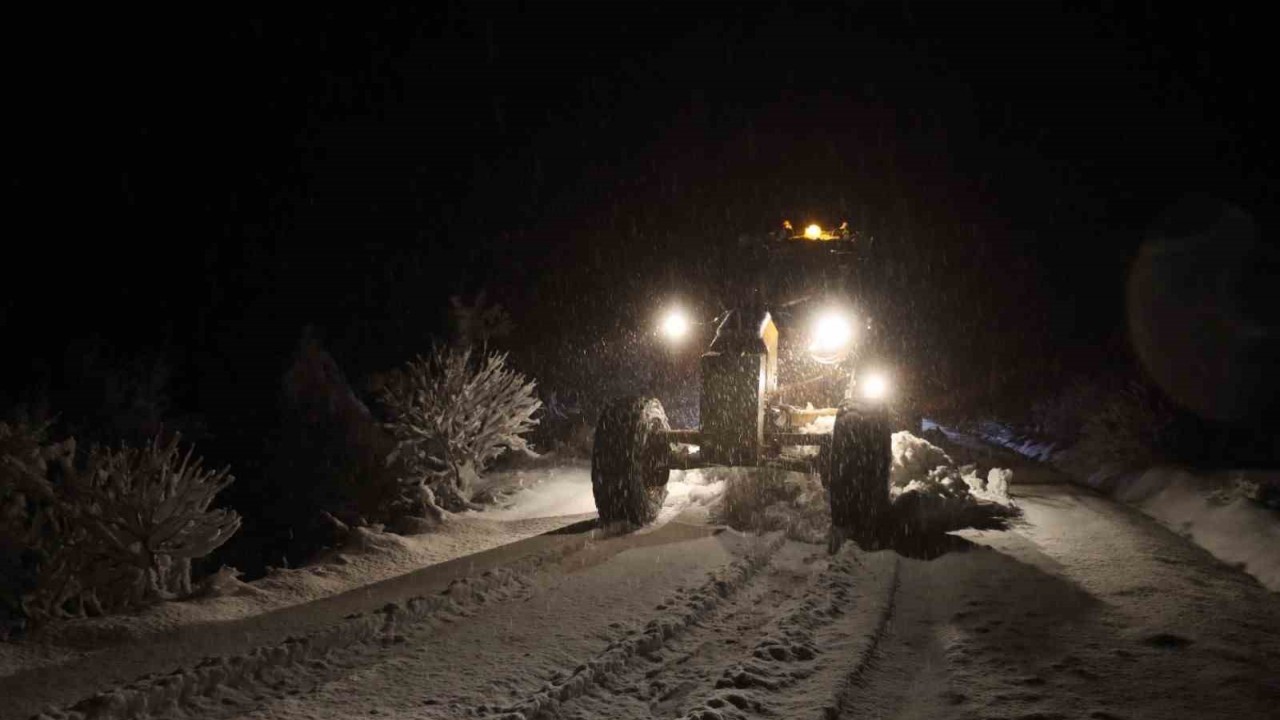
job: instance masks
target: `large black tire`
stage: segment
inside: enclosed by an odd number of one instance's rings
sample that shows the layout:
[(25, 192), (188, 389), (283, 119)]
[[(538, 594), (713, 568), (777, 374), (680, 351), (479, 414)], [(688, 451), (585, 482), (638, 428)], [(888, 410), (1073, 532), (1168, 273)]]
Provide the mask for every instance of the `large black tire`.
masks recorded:
[(659, 432), (670, 428), (661, 404), (656, 399), (632, 397), (612, 401), (601, 413), (595, 435), (592, 457), (592, 484), (596, 507), (601, 521), (605, 523), (623, 521), (638, 525), (648, 524), (655, 519), (666, 497), (671, 445), (659, 437)]
[(882, 407), (854, 405), (841, 407), (833, 428), (828, 475), (828, 488), (832, 525), (846, 532), (848, 536), (861, 540), (869, 540), (880, 534), (890, 508), (889, 477), (892, 459), (891, 441), (892, 435), (889, 419)]

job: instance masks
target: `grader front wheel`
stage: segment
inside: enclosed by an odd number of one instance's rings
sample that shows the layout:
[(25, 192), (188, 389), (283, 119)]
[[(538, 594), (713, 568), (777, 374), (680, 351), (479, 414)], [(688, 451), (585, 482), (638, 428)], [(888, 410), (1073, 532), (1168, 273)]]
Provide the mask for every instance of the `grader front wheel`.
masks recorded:
[(653, 398), (622, 398), (611, 403), (602, 411), (596, 430), (592, 456), (592, 483), (595, 502), (601, 523), (623, 521), (637, 525), (646, 525), (655, 519), (667, 495), (666, 484), (669, 472), (670, 444), (660, 434), (670, 428), (661, 404)]
[(872, 407), (846, 406), (840, 410), (833, 428), (827, 481), (832, 525), (854, 539), (869, 540), (878, 535), (890, 509), (889, 478), (891, 463), (891, 430), (888, 418), (882, 408)]

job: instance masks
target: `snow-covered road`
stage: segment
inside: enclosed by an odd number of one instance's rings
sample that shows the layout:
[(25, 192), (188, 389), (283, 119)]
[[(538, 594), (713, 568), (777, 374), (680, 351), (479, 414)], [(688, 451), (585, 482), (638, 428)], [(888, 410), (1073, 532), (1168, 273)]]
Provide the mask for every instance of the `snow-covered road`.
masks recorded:
[[(1028, 524), (1009, 533), (963, 533), (926, 553), (864, 552), (848, 545), (833, 557), (821, 546), (713, 527), (695, 501), (655, 530), (606, 538), (582, 524), (478, 556), (470, 581), (455, 582), (445, 594), (427, 592), (464, 572), (449, 563), (422, 571), (396, 591), (379, 590), (369, 600), (401, 599), (373, 616), (331, 621), (350, 630), (322, 643), (313, 625), (308, 642), (286, 641), (255, 656), (190, 666), (182, 682), (153, 677), (80, 707), (104, 717), (275, 718), (444, 718), (477, 717), (651, 718), (1010, 717), (1018, 718), (1271, 717), (1280, 696), (1280, 600), (1251, 579), (1133, 510), (1064, 484), (1016, 487)], [(10, 715), (24, 700), (17, 694), (0, 711)], [(343, 609), (362, 604), (352, 596)]]

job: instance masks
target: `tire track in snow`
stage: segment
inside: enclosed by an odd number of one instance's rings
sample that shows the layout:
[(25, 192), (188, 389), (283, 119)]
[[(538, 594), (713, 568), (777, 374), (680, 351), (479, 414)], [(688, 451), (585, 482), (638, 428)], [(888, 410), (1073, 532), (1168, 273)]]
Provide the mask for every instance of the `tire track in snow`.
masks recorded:
[(896, 612), (901, 584), (901, 560), (895, 557), (889, 591), (884, 605), (880, 612), (873, 632), (868, 635), (865, 644), (857, 654), (857, 659), (846, 671), (843, 682), (839, 684), (829, 709), (824, 715), (828, 718), (838, 718), (849, 713), (851, 707), (850, 698), (863, 686), (868, 673), (878, 667), (882, 652), (883, 641), (889, 635)]
[(614, 676), (635, 662), (637, 658), (655, 653), (682, 636), (693, 626), (709, 617), (747, 585), (787, 541), (779, 533), (746, 556), (714, 572), (704, 584), (691, 590), (678, 591), (658, 606), (664, 611), (649, 621), (643, 629), (611, 643), (604, 650), (580, 664), (562, 679), (551, 682), (531, 696), (500, 709), (502, 720), (532, 720), (559, 714), (562, 705), (581, 696), (594, 686)]
[(48, 708), (34, 716), (32, 720), (130, 720), (136, 718), (170, 717), (193, 710), (203, 717), (209, 716), (201, 702), (216, 694), (224, 695), (223, 707), (214, 716), (238, 715), (237, 703), (225, 697), (228, 690), (241, 699), (260, 698), (289, 686), (322, 683), (402, 642), (406, 627), (453, 621), (472, 615), (482, 606), (526, 596), (532, 575), (548, 565), (562, 561), (575, 548), (565, 548), (524, 558), (510, 567), (487, 571), (479, 576), (456, 580), (440, 594), (413, 598), (403, 603), (390, 603), (377, 612), (349, 616), (344, 622), (304, 636), (297, 636), (238, 655), (207, 658), (198, 663), (158, 676), (145, 676), (129, 684), (101, 692), (63, 708)]
[[(832, 692), (871, 660), (892, 616), (897, 587), (897, 558), (887, 554), (866, 555), (849, 547), (830, 560), (816, 547), (792, 543), (775, 555), (749, 591), (743, 591), (656, 652), (644, 654), (626, 666), (606, 675), (576, 698), (555, 707), (555, 717), (636, 720), (680, 716), (697, 720), (830, 715), (835, 706)], [(812, 563), (815, 554), (822, 558), (821, 564)]]
[(711, 692), (726, 666), (747, 657), (773, 626), (777, 616), (802, 603), (813, 591), (828, 563), (826, 553), (816, 546), (787, 543), (748, 587), (739, 592), (712, 615), (695, 624), (687, 633), (601, 682), (595, 689), (561, 707), (558, 714), (567, 718), (587, 718), (606, 717), (629, 720), (656, 717), (669, 717), (683, 710), (691, 698), (700, 698)]
[(165, 718), (270, 718), (274, 720), (392, 716), (444, 718), (494, 716), (500, 709), (539, 692), (548, 678), (559, 681), (571, 669), (652, 616), (651, 608), (703, 586), (709, 571), (723, 571), (742, 558), (757, 552), (767, 539), (678, 524), (662, 534), (632, 534), (592, 543), (555, 564), (554, 568), (531, 576), (527, 593), (511, 602), (489, 602), (467, 617), (443, 616), (424, 623), (399, 625), (392, 644), (366, 643), (347, 648), (321, 660), (328, 668), (296, 667), (270, 671), (246, 693), (226, 686)]
[[(684, 716), (689, 720), (742, 720), (765, 717), (839, 717), (839, 692), (833, 697), (831, 688), (841, 688), (855, 681), (875, 661), (879, 647), (893, 618), (898, 590), (900, 560), (894, 555), (878, 554), (866, 555), (846, 547), (791, 611), (781, 616), (755, 647), (749, 659), (726, 667), (716, 683), (715, 690)], [(876, 582), (886, 573), (887, 580)]]

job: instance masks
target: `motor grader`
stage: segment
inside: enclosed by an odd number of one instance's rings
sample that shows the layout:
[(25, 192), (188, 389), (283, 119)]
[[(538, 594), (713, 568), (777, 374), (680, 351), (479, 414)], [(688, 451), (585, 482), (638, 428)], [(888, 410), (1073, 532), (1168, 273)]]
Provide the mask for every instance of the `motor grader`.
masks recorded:
[[(746, 293), (706, 325), (714, 331), (700, 358), (700, 427), (672, 429), (660, 401), (651, 397), (624, 397), (607, 404), (599, 417), (592, 451), (592, 484), (600, 521), (643, 525), (654, 521), (663, 503), (670, 470), (718, 466), (770, 466), (817, 473), (827, 488), (833, 528), (852, 538), (873, 531), (889, 508), (893, 385), (889, 368), (876, 350), (877, 327), (856, 305), (848, 271), (861, 240), (844, 226), (829, 232), (814, 224), (797, 233), (788, 222), (783, 231), (765, 241), (763, 292)], [(684, 308), (670, 307), (659, 323), (659, 334), (671, 343), (690, 342), (697, 323)], [(784, 269), (785, 278), (770, 270)]]

